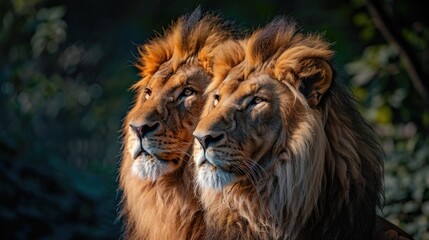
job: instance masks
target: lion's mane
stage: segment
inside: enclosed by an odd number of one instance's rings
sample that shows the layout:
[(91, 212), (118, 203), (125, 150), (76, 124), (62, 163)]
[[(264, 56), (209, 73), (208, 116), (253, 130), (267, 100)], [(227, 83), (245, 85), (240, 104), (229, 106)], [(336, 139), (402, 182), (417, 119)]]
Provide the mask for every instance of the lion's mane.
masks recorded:
[[(239, 239), (371, 239), (371, 233), (375, 225), (376, 212), (381, 203), (382, 193), (383, 152), (372, 130), (357, 110), (353, 98), (345, 86), (336, 78), (331, 65), (333, 53), (330, 46), (320, 34), (313, 35), (303, 34), (298, 31), (294, 22), (283, 18), (278, 18), (257, 31), (243, 41), (226, 43), (214, 60), (214, 81), (208, 88), (208, 92), (216, 90), (232, 70), (239, 68), (242, 76), (237, 78), (237, 85), (241, 81), (245, 81), (247, 75), (256, 70), (265, 69), (267, 74), (289, 86), (298, 104), (291, 103), (282, 109), (283, 130), (273, 149), (273, 154), (278, 157), (273, 166), (260, 175), (258, 180), (248, 184), (234, 184), (220, 191), (201, 188), (201, 199), (206, 211), (207, 233), (208, 238)], [(298, 78), (302, 79), (301, 87), (316, 78), (327, 78), (331, 82), (319, 101), (317, 96), (309, 96), (305, 97), (293, 80)]]

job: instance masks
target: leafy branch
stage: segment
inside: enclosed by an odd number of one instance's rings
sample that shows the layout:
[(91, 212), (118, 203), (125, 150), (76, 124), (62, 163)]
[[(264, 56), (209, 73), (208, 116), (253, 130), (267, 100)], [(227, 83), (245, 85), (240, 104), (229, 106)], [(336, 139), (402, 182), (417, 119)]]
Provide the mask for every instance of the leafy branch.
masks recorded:
[(429, 76), (426, 75), (420, 65), (417, 57), (409, 44), (404, 39), (398, 30), (395, 25), (389, 17), (381, 4), (378, 0), (368, 0), (366, 3), (366, 7), (375, 25), (379, 30), (386, 40), (397, 48), (401, 59), (413, 85), (416, 90), (422, 98), (426, 106), (429, 107)]

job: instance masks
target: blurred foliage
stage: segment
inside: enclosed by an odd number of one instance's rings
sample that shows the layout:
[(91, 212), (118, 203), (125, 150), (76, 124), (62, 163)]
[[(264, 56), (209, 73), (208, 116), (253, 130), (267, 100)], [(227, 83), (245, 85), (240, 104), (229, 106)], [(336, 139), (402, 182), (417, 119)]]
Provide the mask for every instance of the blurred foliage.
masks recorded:
[[(112, 67), (116, 63), (110, 59), (103, 59), (104, 55), (109, 54), (98, 41), (83, 42), (78, 34), (85, 34), (90, 30), (68, 34), (67, 7), (44, 1), (0, 1), (0, 19), (2, 25), (0, 29), (0, 97), (2, 110), (0, 140), (0, 177), (1, 181), (0, 220), (4, 232), (3, 237), (21, 239), (47, 238), (54, 239), (118, 239), (121, 225), (115, 224), (116, 214), (116, 163), (119, 152), (118, 132), (120, 128), (121, 120), (129, 100), (126, 90), (128, 83), (120, 78), (132, 79), (132, 73), (120, 74), (126, 67)], [(119, 93), (118, 88), (125, 91)]]
[[(361, 111), (374, 128), (380, 137), (386, 154), (385, 169), (385, 204), (383, 215), (415, 236), (416, 239), (429, 239), (429, 113), (429, 109), (413, 85), (399, 53), (399, 49), (391, 42), (385, 40), (373, 23), (371, 17), (363, 6), (364, 2), (355, 2), (357, 10), (353, 19), (356, 25), (360, 27), (359, 37), (366, 45), (361, 55), (356, 59), (345, 65), (346, 71), (352, 76), (351, 85), (361, 103)], [(427, 21), (422, 18), (422, 12), (415, 3), (402, 1), (383, 1), (385, 10), (391, 18), (396, 20), (395, 25), (402, 37), (412, 48), (416, 55), (418, 63), (422, 66), (429, 66), (429, 26)], [(425, 74), (429, 73), (426, 67)]]
[[(227, 18), (252, 29), (265, 23), (277, 14), (284, 13), (297, 19), (305, 32), (322, 32), (332, 42), (337, 54), (335, 63), (340, 77), (351, 85), (361, 105), (361, 111), (380, 136), (386, 151), (385, 172), (386, 204), (383, 215), (415, 235), (415, 239), (429, 239), (428, 221), (429, 217), (429, 137), (429, 113), (410, 81), (396, 48), (387, 42), (374, 25), (362, 1), (310, 1), (250, 0), (244, 9), (242, 3), (223, 0), (198, 2), (193, 0), (176, 1), (126, 2), (102, 1), (0, 0), (0, 106), (2, 110), (0, 121), (0, 219), (2, 239), (119, 239), (122, 224), (116, 219), (120, 193), (117, 193), (117, 170), (121, 145), (119, 129), (132, 99), (127, 89), (138, 79), (133, 65), (136, 45), (143, 43), (170, 24), (172, 20), (201, 3), (204, 8), (220, 12)], [(398, 21), (397, 26), (405, 40), (413, 46), (423, 67), (428, 65), (428, 24), (424, 20), (425, 13), (414, 3), (401, 0), (387, 7), (387, 12)]]

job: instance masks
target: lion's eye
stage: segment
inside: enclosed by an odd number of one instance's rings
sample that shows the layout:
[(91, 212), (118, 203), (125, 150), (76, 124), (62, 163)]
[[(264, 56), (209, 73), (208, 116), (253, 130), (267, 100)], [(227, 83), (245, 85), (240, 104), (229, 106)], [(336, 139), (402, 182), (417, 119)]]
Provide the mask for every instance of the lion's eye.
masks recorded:
[(185, 88), (183, 92), (184, 94), (184, 96), (188, 96), (192, 95), (195, 91), (193, 89), (189, 88)]
[(186, 89), (185, 87), (180, 95), (180, 97), (184, 97), (193, 95), (196, 91), (196, 90), (190, 87), (186, 87)]
[(152, 92), (151, 91), (149, 88), (145, 88), (145, 92), (144, 90), (145, 94), (145, 98), (146, 100), (150, 98)]
[(264, 101), (266, 101), (265, 99), (261, 97), (255, 96), (252, 100), (250, 104), (256, 105)]
[(220, 97), (217, 93), (215, 96), (214, 94), (214, 100), (213, 105), (216, 106), (218, 105)]
[(258, 104), (263, 101), (263, 99), (259, 97), (255, 97), (254, 100), (255, 103)]

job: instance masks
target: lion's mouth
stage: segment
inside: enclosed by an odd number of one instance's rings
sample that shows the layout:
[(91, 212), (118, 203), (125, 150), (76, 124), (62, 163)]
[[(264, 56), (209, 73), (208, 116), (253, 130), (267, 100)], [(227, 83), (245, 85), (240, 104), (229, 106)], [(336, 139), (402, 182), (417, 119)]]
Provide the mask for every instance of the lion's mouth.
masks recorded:
[(141, 147), (138, 151), (134, 152), (133, 157), (133, 159), (136, 159), (145, 155), (148, 156), (146, 155), (150, 155), (149, 153), (142, 148)]
[(217, 171), (222, 169), (220, 168), (206, 159), (204, 159), (199, 165), (200, 168), (210, 169), (208, 170), (212, 171)]
[(207, 161), (208, 160), (204, 158), (199, 164), (198, 167), (200, 167), (206, 164), (208, 164), (213, 165)]
[(141, 148), (133, 154), (133, 159), (136, 160), (139, 158), (144, 157), (148, 158), (146, 159), (150, 159), (153, 161), (157, 161), (162, 164), (169, 164), (174, 163), (172, 164), (177, 164), (179, 163), (179, 159), (175, 158), (176, 159), (168, 160), (164, 159), (158, 155), (156, 154), (151, 154), (142, 148)]
[(212, 170), (219, 170), (225, 172), (237, 174), (242, 175), (242, 172), (239, 171), (239, 168), (237, 168), (230, 164), (226, 163), (221, 164), (217, 164), (205, 158), (204, 158), (199, 165), (199, 167), (204, 167), (208, 168)]

